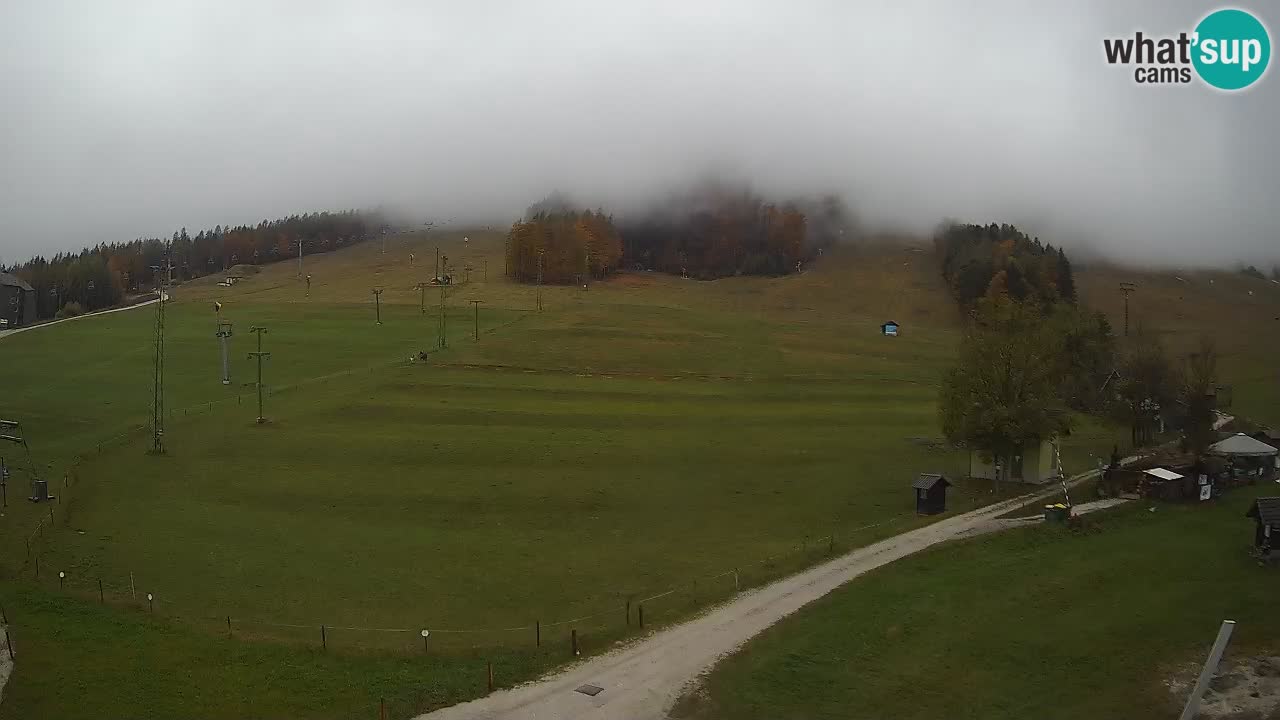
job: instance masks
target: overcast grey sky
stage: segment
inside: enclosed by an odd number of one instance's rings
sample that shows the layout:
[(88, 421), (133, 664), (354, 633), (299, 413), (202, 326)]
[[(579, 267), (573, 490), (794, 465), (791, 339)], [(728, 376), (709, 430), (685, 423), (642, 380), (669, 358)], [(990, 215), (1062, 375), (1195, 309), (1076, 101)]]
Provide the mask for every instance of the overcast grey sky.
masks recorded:
[[(9, 263), (32, 254), (314, 210), (392, 204), (425, 216), (512, 217), (553, 188), (618, 209), (711, 171), (749, 178), (760, 190), (790, 193), (831, 190), (843, 195), (869, 223), (928, 232), (941, 218), (1022, 223), (1043, 238), (1132, 260), (1250, 262), (1280, 260), (1279, 76), (1273, 68), (1252, 90), (1228, 95), (1200, 85), (1139, 86), (1128, 69), (1105, 65), (1103, 37), (1189, 31), (1217, 2), (844, 1), (504, 2), (323, 2), (7, 0), (0, 9), (0, 257)], [(1280, 27), (1280, 3), (1240, 2), (1273, 28)]]

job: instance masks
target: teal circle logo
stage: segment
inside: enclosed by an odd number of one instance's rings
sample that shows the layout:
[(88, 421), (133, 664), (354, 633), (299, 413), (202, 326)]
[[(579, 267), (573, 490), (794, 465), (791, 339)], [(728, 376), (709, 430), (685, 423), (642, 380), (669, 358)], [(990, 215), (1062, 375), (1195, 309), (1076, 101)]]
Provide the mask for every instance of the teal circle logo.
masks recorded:
[(1208, 84), (1216, 88), (1230, 91), (1243, 89), (1255, 83), (1266, 71), (1270, 57), (1270, 40), (1266, 27), (1250, 13), (1236, 9), (1220, 9), (1206, 16), (1195, 28), (1192, 63), (1200, 77)]

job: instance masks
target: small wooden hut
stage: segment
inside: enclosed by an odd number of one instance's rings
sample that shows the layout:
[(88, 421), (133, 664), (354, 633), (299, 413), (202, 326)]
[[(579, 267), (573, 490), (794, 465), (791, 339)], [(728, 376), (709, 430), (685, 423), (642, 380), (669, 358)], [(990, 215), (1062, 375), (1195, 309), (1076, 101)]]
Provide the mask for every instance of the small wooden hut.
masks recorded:
[(933, 515), (945, 512), (946, 488), (952, 484), (943, 475), (934, 473), (925, 473), (919, 475), (913, 483), (916, 499), (916, 513), (922, 515)]
[(1258, 497), (1245, 516), (1255, 520), (1255, 548), (1264, 555), (1268, 555), (1274, 538), (1280, 537), (1280, 496)]

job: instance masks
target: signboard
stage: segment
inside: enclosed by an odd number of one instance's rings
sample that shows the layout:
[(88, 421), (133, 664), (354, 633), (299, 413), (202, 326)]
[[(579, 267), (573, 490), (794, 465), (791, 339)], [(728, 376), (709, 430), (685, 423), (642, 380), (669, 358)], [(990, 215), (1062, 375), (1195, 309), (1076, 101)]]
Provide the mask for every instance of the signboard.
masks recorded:
[(1202, 502), (1210, 499), (1212, 486), (1207, 484), (1200, 486), (1199, 498)]

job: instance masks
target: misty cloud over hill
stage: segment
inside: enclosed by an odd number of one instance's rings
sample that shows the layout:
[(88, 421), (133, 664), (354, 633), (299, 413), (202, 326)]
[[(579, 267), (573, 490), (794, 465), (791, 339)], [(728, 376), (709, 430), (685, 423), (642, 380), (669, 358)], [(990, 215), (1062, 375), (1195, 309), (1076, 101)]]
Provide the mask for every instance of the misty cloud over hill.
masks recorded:
[[(237, 224), (313, 210), (387, 205), (417, 216), (508, 223), (555, 187), (610, 211), (641, 210), (676, 188), (709, 176), (748, 182), (765, 197), (841, 195), (866, 227), (928, 233), (943, 219), (1008, 222), (1057, 245), (1142, 263), (1272, 263), (1280, 259), (1280, 160), (1273, 129), (1280, 103), (1274, 71), (1246, 93), (1226, 94), (1198, 85), (1140, 87), (1128, 71), (1105, 64), (1102, 39), (1134, 32), (1178, 33), (1216, 6), (1195, 2), (982, 3), (975, 6), (907, 0), (850, 3), (724, 1), (693, 3), (235, 3), (7, 3), (0, 10), (0, 89), (6, 99), (0, 138), (0, 254), (6, 262), (102, 242), (171, 234), (176, 228)], [(1243, 3), (1278, 27), (1274, 5)]]

